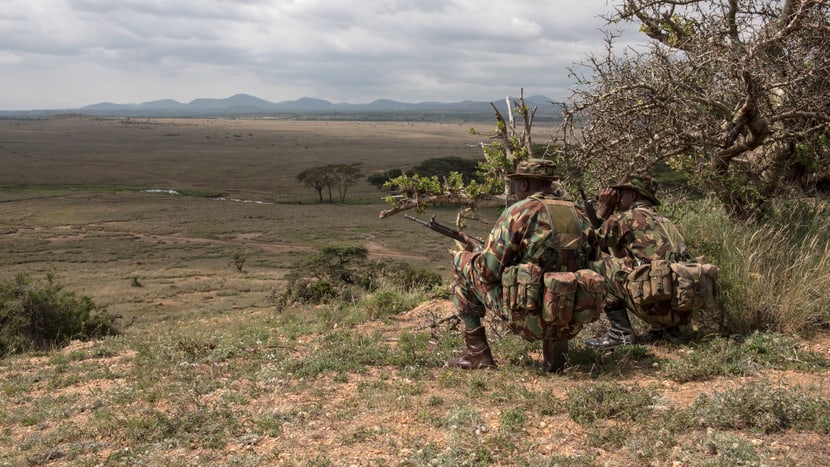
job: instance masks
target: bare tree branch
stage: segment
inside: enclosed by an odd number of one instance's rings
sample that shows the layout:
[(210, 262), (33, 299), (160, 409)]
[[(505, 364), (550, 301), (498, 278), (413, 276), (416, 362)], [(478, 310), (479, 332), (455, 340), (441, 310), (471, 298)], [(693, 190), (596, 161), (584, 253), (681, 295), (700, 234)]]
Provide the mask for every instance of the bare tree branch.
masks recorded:
[(772, 198), (817, 190), (819, 180), (830, 180), (830, 163), (826, 156), (830, 118), (830, 53), (830, 0), (625, 0), (607, 20), (611, 23), (636, 22), (651, 41), (646, 47), (615, 50), (614, 35), (606, 32), (606, 50), (602, 56), (589, 56), (570, 73), (578, 82), (567, 104), (561, 132), (562, 143), (576, 166), (600, 180), (615, 179), (627, 171), (647, 171), (664, 162), (689, 174), (693, 183), (720, 198), (729, 211), (740, 217), (763, 211)]

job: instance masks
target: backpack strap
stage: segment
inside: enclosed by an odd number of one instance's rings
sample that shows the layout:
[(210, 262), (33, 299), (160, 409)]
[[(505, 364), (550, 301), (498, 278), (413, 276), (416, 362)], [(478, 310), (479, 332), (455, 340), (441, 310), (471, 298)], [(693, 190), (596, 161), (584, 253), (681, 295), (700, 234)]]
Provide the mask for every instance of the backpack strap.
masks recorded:
[(668, 238), (671, 246), (671, 250), (664, 259), (671, 261), (687, 261), (691, 260), (691, 255), (689, 254), (683, 237), (678, 230), (674, 223), (673, 223), (668, 219), (661, 216), (659, 222), (659, 226), (666, 238)]
[(542, 198), (535, 198), (543, 203), (552, 221), (552, 228), (558, 236), (561, 249), (561, 254), (563, 262), (563, 269), (566, 271), (575, 271), (580, 268), (579, 253), (582, 242), (582, 231), (578, 216), (573, 203), (562, 199)]

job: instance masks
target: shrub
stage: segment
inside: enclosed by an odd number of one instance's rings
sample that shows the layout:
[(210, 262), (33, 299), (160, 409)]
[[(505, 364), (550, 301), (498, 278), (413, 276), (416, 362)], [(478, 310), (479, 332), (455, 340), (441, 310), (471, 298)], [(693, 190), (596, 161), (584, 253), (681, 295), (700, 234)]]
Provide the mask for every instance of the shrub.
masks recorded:
[[(367, 259), (368, 251), (365, 247), (354, 245), (327, 245), (319, 248), (318, 252), (300, 261), (293, 266), (293, 271), (286, 276), (289, 284), (278, 300), (278, 307), (284, 307), (291, 304), (316, 304), (329, 303), (337, 300), (345, 302), (355, 302), (368, 292), (376, 292), (382, 285), (406, 292), (414, 292), (434, 288), (442, 282), (440, 274), (414, 268), (407, 263), (399, 260), (385, 261), (371, 261)], [(391, 305), (378, 302), (377, 305), (386, 308)]]
[(380, 190), (384, 189), (384, 184), (388, 181), (394, 178), (402, 176), (404, 174), (400, 169), (394, 168), (383, 172), (370, 175), (367, 179), (368, 182)]
[(762, 380), (722, 392), (714, 392), (709, 396), (700, 396), (690, 409), (690, 415), (699, 426), (730, 430), (750, 430), (762, 433), (772, 433), (794, 428), (825, 433), (826, 415), (830, 406), (827, 401), (819, 397), (813, 397), (805, 393), (798, 387), (793, 388)]
[(416, 166), (412, 168), (412, 172), (422, 177), (430, 177), (434, 176), (443, 177), (452, 172), (459, 172), (463, 177), (465, 182), (478, 179), (477, 170), (478, 172), (478, 160), (466, 159), (455, 156), (447, 156), (449, 157), (434, 158), (428, 159)]
[(440, 274), (422, 269), (415, 268), (405, 261), (397, 260), (391, 260), (387, 261), (379, 261), (371, 263), (368, 267), (366, 277), (371, 277), (375, 281), (371, 284), (367, 284), (367, 290), (372, 290), (378, 287), (377, 282), (381, 279), (385, 280), (389, 286), (397, 287), (405, 291), (409, 291), (426, 290), (431, 289), (441, 284), (442, 279)]
[(775, 334), (754, 332), (745, 338), (733, 339), (719, 337), (703, 341), (696, 345), (693, 352), (685, 353), (678, 358), (666, 361), (661, 365), (663, 375), (667, 378), (680, 383), (691, 381), (704, 381), (719, 376), (743, 376), (755, 374), (765, 368), (792, 369), (800, 371), (822, 371), (830, 367), (830, 361), (819, 353), (799, 349), (795, 340), (789, 337)]
[(600, 421), (612, 419), (635, 421), (649, 416), (657, 394), (653, 389), (634, 386), (628, 387), (615, 383), (599, 383), (585, 387), (578, 387), (568, 391), (568, 413), (571, 419), (582, 425), (592, 425)]
[(102, 336), (118, 334), (115, 318), (99, 307), (87, 296), (78, 296), (73, 292), (65, 290), (55, 280), (53, 275), (47, 274), (45, 281), (33, 281), (29, 275), (21, 273), (9, 280), (0, 283), (0, 355), (65, 346), (72, 340), (78, 339), (85, 340)]
[(234, 253), (231, 262), (237, 270), (237, 271), (242, 272), (245, 263), (247, 259), (247, 255), (240, 253)]

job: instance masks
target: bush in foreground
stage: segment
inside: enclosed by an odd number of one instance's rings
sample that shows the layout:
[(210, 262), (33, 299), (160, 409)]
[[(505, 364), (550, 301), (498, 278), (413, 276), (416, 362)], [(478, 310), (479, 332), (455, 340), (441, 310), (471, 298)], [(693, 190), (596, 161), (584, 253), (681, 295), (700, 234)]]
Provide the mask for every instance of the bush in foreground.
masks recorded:
[(442, 280), (440, 274), (413, 267), (407, 263), (399, 260), (377, 261), (368, 259), (368, 250), (364, 245), (332, 244), (320, 247), (317, 252), (296, 263), (293, 267), (293, 271), (286, 276), (288, 283), (286, 290), (278, 297), (277, 304), (280, 309), (293, 304), (310, 304), (355, 303), (368, 293), (375, 292), (384, 287), (392, 288), (405, 292), (430, 289), (439, 286)]
[(48, 273), (44, 281), (35, 281), (29, 275), (21, 273), (10, 279), (0, 283), (0, 356), (32, 350), (42, 350), (54, 347), (61, 347), (76, 339), (86, 340), (107, 335), (116, 335), (119, 331), (115, 324), (115, 318), (94, 304), (90, 298), (65, 290), (55, 279), (53, 275)]

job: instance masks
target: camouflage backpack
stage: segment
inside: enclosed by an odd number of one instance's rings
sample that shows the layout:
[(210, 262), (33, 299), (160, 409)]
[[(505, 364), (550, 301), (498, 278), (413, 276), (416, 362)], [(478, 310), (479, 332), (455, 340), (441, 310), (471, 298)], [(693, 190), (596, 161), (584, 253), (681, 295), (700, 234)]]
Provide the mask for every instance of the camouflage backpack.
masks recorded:
[(650, 324), (665, 326), (674, 326), (688, 324), (695, 313), (715, 311), (718, 307), (717, 300), (718, 293), (717, 284), (719, 268), (702, 260), (695, 262), (658, 260), (637, 267), (627, 276), (626, 289), (628, 296), (629, 307), (634, 314)]
[(511, 328), (525, 339), (531, 341), (547, 338), (566, 340), (575, 336), (585, 323), (595, 320), (601, 312), (605, 290), (603, 276), (590, 269), (582, 269), (582, 233), (579, 220), (572, 202), (555, 199), (541, 199), (554, 223), (560, 244), (563, 271), (544, 271), (540, 266), (530, 263), (519, 264), (505, 269), (502, 278), (503, 310), (507, 313)]

